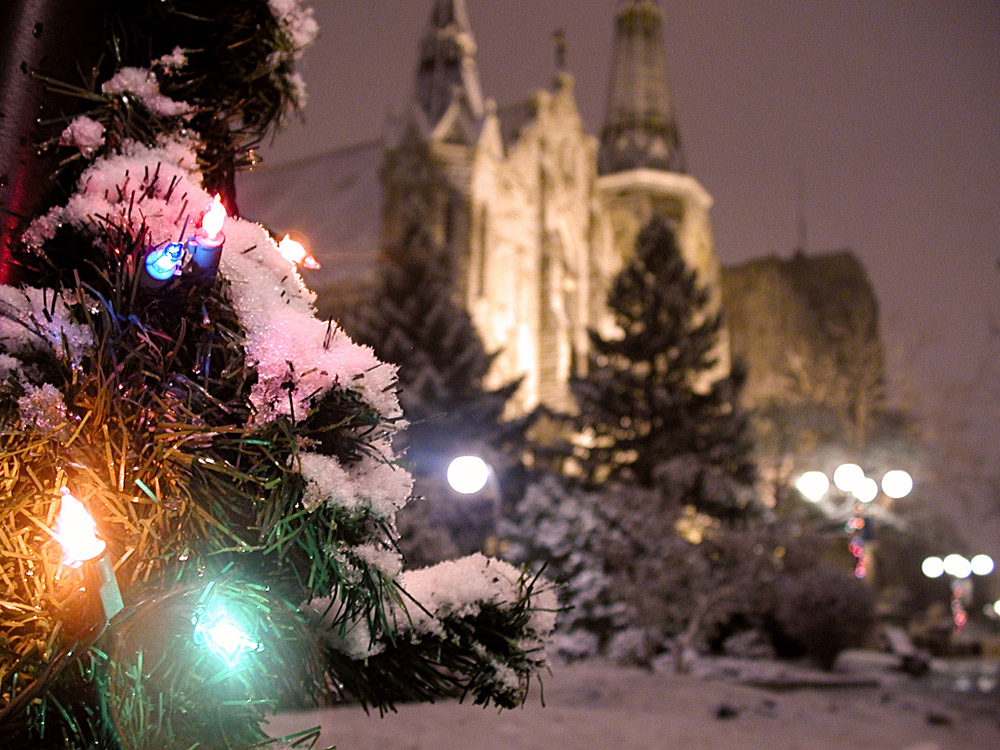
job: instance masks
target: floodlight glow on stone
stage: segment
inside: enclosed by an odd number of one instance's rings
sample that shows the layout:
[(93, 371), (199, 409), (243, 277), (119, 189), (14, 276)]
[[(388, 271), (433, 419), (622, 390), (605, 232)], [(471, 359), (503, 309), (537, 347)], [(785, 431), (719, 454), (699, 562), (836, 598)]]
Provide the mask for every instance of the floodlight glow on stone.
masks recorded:
[(826, 493), (830, 487), (830, 483), (827, 477), (823, 472), (817, 471), (807, 471), (801, 475), (795, 484), (796, 489), (808, 500), (812, 502), (818, 502)]
[(879, 489), (878, 484), (875, 480), (867, 477), (862, 477), (862, 479), (855, 484), (852, 491), (857, 500), (865, 504), (870, 503), (877, 497)]
[(945, 568), (943, 560), (935, 555), (924, 559), (921, 565), (922, 573), (929, 578), (940, 578), (945, 572)]
[(889, 497), (893, 499), (899, 499), (908, 495), (913, 490), (913, 480), (909, 473), (903, 470), (889, 470), (883, 477), (881, 483), (882, 491)]
[(63, 562), (72, 567), (79, 567), (84, 562), (94, 559), (104, 552), (106, 544), (96, 536), (96, 523), (81, 502), (73, 496), (67, 488), (63, 487), (59, 513), (56, 521), (55, 536), (63, 548), (64, 554)]
[(471, 455), (454, 458), (449, 465), (447, 471), (447, 480), (452, 489), (462, 494), (474, 494), (482, 490), (488, 480), (490, 469), (489, 465), (480, 457)]
[(989, 556), (985, 554), (977, 554), (971, 558), (970, 562), (971, 572), (975, 575), (985, 576), (993, 572), (995, 565), (993, 559)]
[(969, 577), (972, 572), (972, 567), (970, 562), (960, 554), (954, 553), (945, 557), (943, 561), (944, 568), (944, 572), (953, 577), (961, 579)]
[(846, 463), (837, 467), (833, 474), (833, 481), (837, 488), (844, 492), (852, 492), (856, 484), (865, 478), (863, 469), (859, 465), (852, 463)]

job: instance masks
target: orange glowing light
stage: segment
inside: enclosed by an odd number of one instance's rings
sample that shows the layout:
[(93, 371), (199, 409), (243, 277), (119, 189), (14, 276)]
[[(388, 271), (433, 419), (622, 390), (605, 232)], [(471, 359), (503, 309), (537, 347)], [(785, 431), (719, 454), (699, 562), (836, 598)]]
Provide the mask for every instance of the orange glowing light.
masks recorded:
[(221, 201), (220, 195), (217, 193), (207, 207), (202, 219), (201, 227), (208, 240), (213, 240), (217, 239), (222, 229), (224, 222), (227, 217), (227, 212)]
[(321, 266), (314, 256), (308, 252), (302, 244), (292, 239), (287, 233), (278, 244), (278, 250), (286, 260), (311, 270), (319, 269)]
[(106, 549), (106, 543), (96, 537), (96, 523), (81, 502), (74, 497), (67, 488), (63, 487), (60, 508), (56, 523), (55, 536), (64, 549), (64, 563), (72, 567), (79, 567), (83, 562), (96, 558)]

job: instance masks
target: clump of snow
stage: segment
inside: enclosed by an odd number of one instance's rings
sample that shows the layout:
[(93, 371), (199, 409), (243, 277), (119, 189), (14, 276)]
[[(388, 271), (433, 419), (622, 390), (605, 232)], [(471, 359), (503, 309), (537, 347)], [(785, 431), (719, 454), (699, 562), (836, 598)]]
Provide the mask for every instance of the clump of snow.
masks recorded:
[(28, 383), (24, 384), (25, 395), (17, 400), (23, 423), (27, 425), (31, 425), (42, 431), (51, 431), (64, 424), (66, 417), (66, 407), (61, 392), (51, 384), (47, 383), (37, 386)]
[(301, 75), (297, 72), (293, 72), (286, 77), (292, 91), (292, 98), (295, 104), (298, 109), (303, 109), (307, 102), (307, 90), (305, 82)]
[(183, 67), (187, 64), (188, 59), (182, 47), (176, 46), (171, 53), (164, 55), (157, 59), (156, 63), (165, 70), (169, 72)]
[[(404, 504), (412, 489), (412, 478), (407, 471), (382, 459), (367, 457), (346, 470), (335, 457), (314, 453), (303, 452), (299, 454), (301, 474), (306, 479), (306, 487), (303, 494), (303, 506), (310, 511), (325, 503), (351, 510), (369, 510), (379, 518), (391, 519), (396, 511)], [(385, 455), (391, 455), (387, 446)]]
[(220, 271), (230, 282), (230, 299), (246, 332), (247, 359), (258, 371), (258, 381), (251, 391), (251, 399), (256, 409), (255, 421), (265, 423), (281, 416), (290, 416), (297, 420), (307, 417), (311, 403), (334, 385), (356, 389), (370, 406), (390, 420), (401, 415), (395, 388), (396, 368), (377, 359), (372, 349), (355, 343), (337, 326), (316, 318), (312, 305), (316, 296), (306, 288), (294, 265), (281, 256), (274, 241), (262, 227), (251, 222), (231, 218), (226, 220), (223, 231), (227, 238), (220, 262)]
[(162, 94), (155, 74), (149, 69), (134, 67), (125, 67), (102, 85), (102, 92), (106, 94), (126, 96), (132, 94), (152, 112), (161, 117), (171, 117), (189, 115), (193, 113), (193, 108), (187, 102), (177, 102)]
[(310, 6), (303, 8), (298, 0), (267, 0), (272, 14), (288, 35), (296, 58), (300, 56), (303, 50), (314, 42), (319, 30), (318, 24), (315, 20), (313, 10)]
[(18, 288), (0, 285), (0, 347), (9, 355), (17, 355), (39, 350), (54, 352), (62, 351), (64, 340), (70, 360), (74, 366), (78, 365), (85, 354), (90, 351), (93, 341), (90, 329), (74, 321), (73, 314), (62, 294), (50, 289), (28, 287)]
[(388, 578), (393, 579), (399, 576), (403, 564), (402, 557), (398, 551), (376, 543), (369, 543), (351, 547), (349, 550), (358, 560), (379, 571)]
[[(405, 571), (396, 580), (411, 603), (393, 602), (386, 617), (396, 630), (387, 637), (394, 639), (407, 636), (416, 641), (425, 636), (448, 638), (448, 621), (474, 619), (486, 606), (509, 610), (519, 603), (524, 594), (522, 573), (508, 563), (478, 553), (461, 559), (448, 561), (415, 571)], [(535, 586), (531, 594), (529, 618), (517, 646), (526, 653), (542, 654), (547, 640), (555, 626), (558, 603), (552, 587)], [(368, 658), (384, 650), (385, 642), (373, 636), (364, 620), (347, 623), (346, 629), (329, 631), (328, 638), (331, 645), (354, 659)], [(521, 679), (516, 670), (492, 657), (483, 649), (476, 654), (489, 663), (496, 683), (517, 690)], [(305, 608), (328, 622), (332, 613), (338, 612), (335, 598), (320, 598), (309, 602)], [(380, 559), (371, 563), (379, 568)]]
[[(399, 579), (400, 586), (427, 610), (397, 612), (397, 624), (408, 618), (411, 630), (433, 632), (438, 629), (436, 618), (452, 616), (473, 617), (487, 604), (503, 607), (515, 605), (521, 595), (521, 572), (512, 565), (477, 553), (461, 559), (449, 561), (415, 571), (407, 571)], [(531, 617), (528, 626), (539, 639), (539, 645), (555, 626), (558, 605), (554, 591), (547, 587), (535, 592)]]
[(79, 116), (73, 120), (63, 131), (60, 138), (61, 145), (78, 147), (84, 156), (89, 156), (103, 145), (105, 128), (103, 124), (85, 116)]
[(127, 226), (136, 236), (144, 223), (148, 231), (147, 242), (153, 246), (176, 240), (193, 213), (200, 212), (211, 197), (200, 187), (194, 143), (165, 139), (154, 148), (132, 141), (125, 142), (118, 153), (96, 161), (81, 174), (77, 189), (64, 207), (56, 207), (33, 221), (23, 237), (30, 246), (40, 247), (53, 236), (60, 223), (68, 223), (99, 237), (99, 222), (106, 221)]

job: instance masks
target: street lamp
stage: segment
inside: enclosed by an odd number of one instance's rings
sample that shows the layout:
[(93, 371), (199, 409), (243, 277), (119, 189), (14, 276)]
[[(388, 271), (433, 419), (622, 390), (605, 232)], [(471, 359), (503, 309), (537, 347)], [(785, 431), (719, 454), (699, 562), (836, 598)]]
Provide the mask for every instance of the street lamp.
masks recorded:
[[(874, 479), (867, 476), (860, 465), (853, 463), (843, 463), (836, 468), (832, 475), (833, 485), (848, 498), (848, 503), (828, 510), (828, 515), (835, 515), (849, 504), (850, 516), (845, 525), (849, 538), (848, 549), (856, 559), (855, 576), (862, 579), (867, 576), (870, 563), (869, 556), (865, 548), (865, 541), (872, 541), (872, 530), (865, 518), (865, 507), (876, 500), (880, 492), (892, 499), (899, 499), (909, 494), (913, 487), (913, 480), (907, 472), (899, 469), (890, 470), (883, 475), (881, 485)], [(821, 503), (831, 488), (830, 479), (822, 472), (813, 470), (803, 473), (795, 483), (796, 488), (805, 499), (815, 504)]]
[(972, 596), (972, 575), (986, 576), (993, 572), (995, 565), (991, 557), (984, 554), (978, 554), (969, 559), (957, 553), (951, 553), (943, 558), (932, 556), (924, 559), (921, 565), (921, 570), (926, 577), (933, 579), (946, 575), (950, 577), (952, 619), (954, 624), (954, 633), (959, 634), (967, 622), (968, 616), (965, 604)]
[(465, 455), (454, 458), (448, 465), (446, 476), (449, 486), (458, 493), (465, 495), (476, 495), (486, 488), (487, 492), (485, 498), (490, 504), (492, 532), (483, 542), (484, 551), (493, 555), (499, 547), (499, 531), (501, 496), (499, 483), (492, 467), (479, 456)]

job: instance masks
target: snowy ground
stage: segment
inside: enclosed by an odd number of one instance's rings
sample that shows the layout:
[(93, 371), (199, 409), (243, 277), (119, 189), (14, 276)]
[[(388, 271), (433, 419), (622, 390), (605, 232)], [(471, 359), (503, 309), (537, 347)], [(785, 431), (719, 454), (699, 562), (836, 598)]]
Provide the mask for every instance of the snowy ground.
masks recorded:
[(989, 661), (935, 662), (931, 675), (916, 680), (893, 669), (883, 656), (866, 652), (846, 653), (834, 678), (771, 662), (701, 661), (697, 674), (681, 676), (617, 667), (600, 663), (556, 667), (544, 682), (545, 707), (541, 707), (536, 684), (525, 708), (502, 712), (453, 702), (400, 706), (397, 713), (380, 718), (353, 707), (281, 715), (273, 719), (270, 731), (277, 735), (319, 725), (323, 728), (320, 746), (336, 745), (341, 750), (767, 750), (990, 750), (1000, 747), (1000, 689), (997, 685), (998, 663)]

